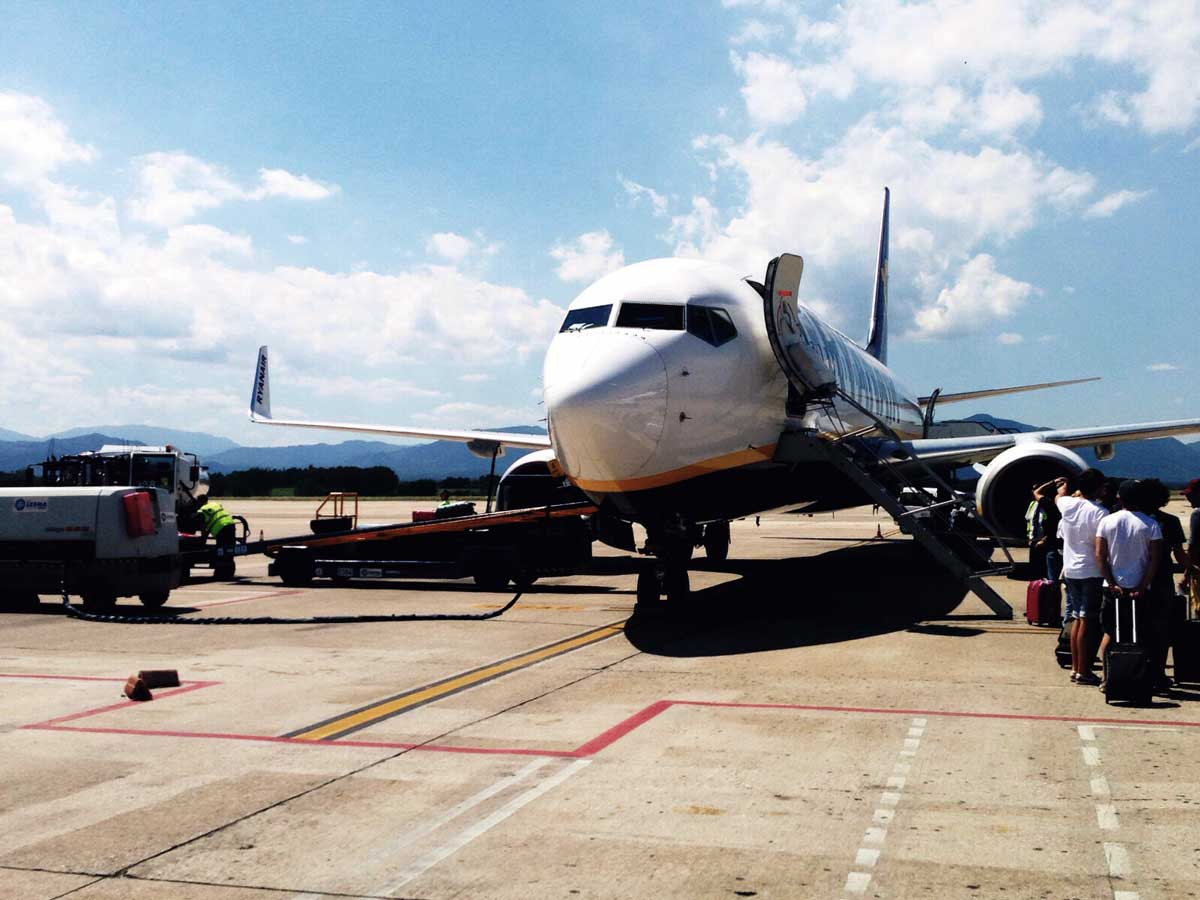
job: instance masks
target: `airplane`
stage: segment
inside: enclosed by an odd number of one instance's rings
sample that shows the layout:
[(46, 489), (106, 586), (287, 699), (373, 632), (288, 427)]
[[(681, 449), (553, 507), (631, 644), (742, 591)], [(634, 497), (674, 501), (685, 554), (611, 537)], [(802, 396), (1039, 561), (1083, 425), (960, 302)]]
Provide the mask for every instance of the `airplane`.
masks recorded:
[(1200, 419), (1011, 433), (975, 426), (975, 432), (947, 437), (932, 413), (945, 404), (1081, 383), (1083, 379), (917, 396), (888, 368), (888, 246), (890, 191), (885, 188), (869, 335), (861, 347), (798, 300), (804, 259), (787, 253), (771, 261), (761, 283), (720, 264), (685, 258), (654, 259), (626, 266), (597, 280), (572, 301), (544, 359), (543, 380), (548, 436), (272, 418), (266, 346), (260, 349), (250, 408), (250, 421), (264, 424), (461, 441), (480, 456), (495, 455), (506, 447), (535, 450), (512, 466), (504, 477), (526, 467), (564, 477), (598, 506), (600, 540), (633, 551), (632, 522), (645, 527), (647, 539), (642, 551), (656, 560), (638, 576), (638, 602), (688, 597), (688, 565), (693, 549), (702, 543), (709, 558), (723, 561), (728, 550), (730, 520), (799, 502), (805, 511), (845, 509), (869, 502), (860, 489), (823, 463), (801, 465), (780, 456), (783, 436), (798, 432), (870, 449), (885, 479), (888, 468), (924, 480), (970, 466), (981, 472), (974, 489), (975, 513), (997, 536), (1022, 536), (1030, 485), (1083, 471), (1087, 464), (1071, 447), (1095, 446), (1101, 459), (1110, 459), (1116, 442), (1200, 432)]

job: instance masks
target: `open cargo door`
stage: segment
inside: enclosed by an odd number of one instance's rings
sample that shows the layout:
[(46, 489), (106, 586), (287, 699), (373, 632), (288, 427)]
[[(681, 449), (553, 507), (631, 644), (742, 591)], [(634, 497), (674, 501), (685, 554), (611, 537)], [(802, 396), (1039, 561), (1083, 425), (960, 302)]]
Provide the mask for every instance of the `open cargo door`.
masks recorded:
[(803, 258), (793, 254), (783, 254), (770, 262), (767, 269), (765, 283), (764, 311), (768, 335), (776, 358), (789, 380), (803, 398), (826, 398), (832, 396), (836, 388), (836, 376), (832, 368), (827, 364), (815, 339), (816, 335), (807, 333), (803, 321), (807, 314), (802, 315), (798, 306), (798, 291), (803, 271)]

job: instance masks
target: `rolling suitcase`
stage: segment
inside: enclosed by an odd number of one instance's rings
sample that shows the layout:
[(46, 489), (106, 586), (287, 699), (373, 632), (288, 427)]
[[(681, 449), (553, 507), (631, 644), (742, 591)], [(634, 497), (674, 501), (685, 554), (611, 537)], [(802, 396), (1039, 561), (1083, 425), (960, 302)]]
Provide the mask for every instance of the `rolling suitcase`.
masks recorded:
[(1200, 684), (1200, 619), (1192, 615), (1190, 597), (1181, 596), (1176, 599), (1183, 610), (1183, 616), (1176, 618), (1172, 624), (1172, 649), (1175, 681), (1179, 683)]
[(1065, 621), (1059, 635), (1055, 650), (1055, 658), (1061, 668), (1068, 669), (1072, 667), (1072, 656), (1070, 640), (1070, 621)]
[(1029, 624), (1046, 625), (1059, 625), (1063, 619), (1061, 609), (1062, 603), (1059, 582), (1039, 579), (1030, 582), (1027, 589), (1025, 618)]
[(1109, 646), (1105, 672), (1105, 702), (1124, 701), (1140, 705), (1148, 705), (1152, 695), (1154, 679), (1148, 648), (1138, 643), (1138, 606), (1149, 601), (1145, 594), (1138, 594), (1132, 599), (1127, 595), (1115, 598), (1115, 642)]

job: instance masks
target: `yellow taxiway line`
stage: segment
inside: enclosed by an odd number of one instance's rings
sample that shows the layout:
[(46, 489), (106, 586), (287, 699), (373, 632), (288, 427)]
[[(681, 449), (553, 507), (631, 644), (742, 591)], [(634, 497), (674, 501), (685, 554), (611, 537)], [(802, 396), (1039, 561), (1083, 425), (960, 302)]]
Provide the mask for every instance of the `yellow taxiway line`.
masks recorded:
[(291, 738), (316, 741), (335, 740), (385, 719), (543, 661), (613, 637), (624, 630), (624, 621), (599, 627), (563, 640), (420, 687), (390, 697), (286, 735)]

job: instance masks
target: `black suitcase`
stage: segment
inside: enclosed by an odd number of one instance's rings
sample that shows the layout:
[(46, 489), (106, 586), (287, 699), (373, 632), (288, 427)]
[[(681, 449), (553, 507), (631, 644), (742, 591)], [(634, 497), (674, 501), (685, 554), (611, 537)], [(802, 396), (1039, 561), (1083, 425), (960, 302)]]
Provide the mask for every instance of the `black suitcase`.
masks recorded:
[(1190, 599), (1186, 596), (1178, 596), (1177, 602), (1184, 612), (1183, 616), (1174, 619), (1172, 623), (1172, 648), (1174, 667), (1174, 678), (1177, 683), (1200, 684), (1200, 619), (1191, 618)]
[(1070, 639), (1071, 626), (1074, 620), (1065, 620), (1059, 635), (1055, 650), (1055, 654), (1056, 660), (1060, 667), (1066, 669), (1072, 667), (1072, 656)]
[(1152, 697), (1154, 678), (1150, 656), (1147, 647), (1138, 643), (1138, 607), (1148, 601), (1147, 595), (1139, 594), (1135, 599), (1127, 595), (1115, 598), (1115, 642), (1110, 645), (1106, 662), (1105, 677), (1105, 702), (1123, 701), (1141, 705), (1148, 705)]

